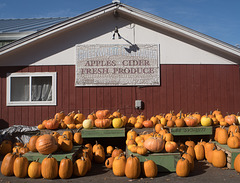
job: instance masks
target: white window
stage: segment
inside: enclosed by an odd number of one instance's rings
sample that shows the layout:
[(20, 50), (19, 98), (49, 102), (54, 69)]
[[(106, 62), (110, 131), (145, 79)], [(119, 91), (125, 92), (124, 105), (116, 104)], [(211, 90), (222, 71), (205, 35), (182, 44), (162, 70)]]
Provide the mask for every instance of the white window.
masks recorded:
[(35, 72), (31, 73), (9, 73), (7, 77), (7, 106), (21, 106), (42, 105), (56, 105), (56, 72)]

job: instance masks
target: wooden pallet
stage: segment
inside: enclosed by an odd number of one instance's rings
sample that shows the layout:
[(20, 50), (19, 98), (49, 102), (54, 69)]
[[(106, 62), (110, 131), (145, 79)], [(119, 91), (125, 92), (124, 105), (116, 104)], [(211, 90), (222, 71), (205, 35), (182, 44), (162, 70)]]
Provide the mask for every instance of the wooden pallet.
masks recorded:
[(240, 152), (240, 148), (234, 149), (230, 148), (228, 145), (224, 145), (217, 143), (219, 142), (214, 141), (213, 143), (215, 143), (217, 147), (218, 150), (221, 150), (225, 152), (227, 157), (227, 168), (232, 169), (234, 169), (234, 161), (236, 157)]
[(127, 148), (126, 150), (126, 157), (129, 157), (131, 153), (132, 154), (137, 157), (139, 158), (140, 162), (143, 162), (147, 160), (152, 160), (156, 163), (158, 168), (158, 172), (175, 172), (176, 170), (176, 166), (177, 162), (180, 158), (181, 157), (179, 152), (171, 153), (164, 152), (156, 153), (149, 153), (145, 156), (139, 155), (140, 154), (130, 152)]
[[(81, 146), (74, 146), (71, 152), (67, 153), (63, 152), (56, 152), (52, 154), (52, 157), (56, 158), (56, 160), (60, 162), (60, 161), (66, 157), (70, 159), (74, 160), (77, 152), (80, 147)], [(43, 159), (49, 155), (43, 155), (37, 152), (33, 152), (29, 151), (29, 152), (22, 155), (28, 159), (28, 161), (33, 161), (39, 159), (39, 162), (42, 162)]]

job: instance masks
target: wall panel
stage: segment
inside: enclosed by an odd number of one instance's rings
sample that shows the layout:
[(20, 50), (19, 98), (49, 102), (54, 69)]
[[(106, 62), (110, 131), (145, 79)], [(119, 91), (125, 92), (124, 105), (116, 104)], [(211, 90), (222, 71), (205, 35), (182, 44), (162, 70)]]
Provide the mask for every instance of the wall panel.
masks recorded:
[[(112, 113), (119, 108), (121, 113), (127, 115), (128, 117), (132, 114), (136, 116), (142, 112), (149, 118), (153, 115), (164, 113), (168, 113), (171, 109), (177, 113), (182, 109), (184, 113), (197, 111), (203, 114), (212, 111), (218, 108), (226, 115), (226, 112), (235, 113), (240, 112), (240, 88), (239, 69), (237, 65), (161, 65), (161, 86), (131, 87), (132, 86), (123, 87), (74, 87), (75, 75), (75, 70), (74, 66), (42, 66), (20, 67), (4, 67), (0, 68), (1, 73), (0, 84), (0, 105), (1, 103), (0, 116), (1, 124), (0, 128), (4, 128), (4, 122), (8, 122), (10, 126), (17, 124), (28, 125), (32, 126), (37, 125), (45, 119), (52, 118), (56, 112), (64, 111), (66, 114), (70, 112), (79, 110), (87, 116), (90, 113), (99, 109), (109, 109)], [(57, 72), (57, 106), (42, 106), (6, 107), (6, 73), (11, 72), (29, 72)], [(139, 111), (134, 108), (136, 99), (141, 100), (145, 103), (145, 110)]]

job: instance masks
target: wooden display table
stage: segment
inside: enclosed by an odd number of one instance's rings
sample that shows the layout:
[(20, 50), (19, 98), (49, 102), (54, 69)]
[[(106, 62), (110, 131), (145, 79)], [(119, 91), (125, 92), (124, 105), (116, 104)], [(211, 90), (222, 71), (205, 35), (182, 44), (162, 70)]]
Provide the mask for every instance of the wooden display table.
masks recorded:
[(158, 172), (175, 172), (176, 170), (176, 166), (177, 162), (180, 158), (180, 152), (170, 153), (165, 152), (165, 151), (158, 153), (149, 153), (145, 156), (139, 155), (140, 154), (130, 152), (127, 148), (126, 150), (126, 157), (129, 157), (131, 153), (132, 154), (137, 157), (139, 158), (140, 162), (143, 162), (147, 160), (152, 160), (156, 163), (158, 168)]
[(234, 161), (236, 157), (240, 152), (240, 148), (234, 149), (230, 148), (228, 145), (224, 145), (217, 143), (219, 142), (213, 141), (213, 143), (215, 143), (217, 147), (217, 149), (222, 150), (226, 153), (227, 159), (227, 167), (230, 169), (234, 169)]
[(81, 130), (82, 138), (97, 138), (114, 137), (125, 137), (125, 128), (109, 128), (103, 129), (97, 128), (93, 128), (91, 129), (83, 129)]
[[(80, 147), (81, 146), (73, 146), (73, 147), (72, 151), (68, 153), (62, 152), (56, 152), (52, 154), (52, 157), (56, 158), (56, 160), (60, 162), (60, 161), (66, 157), (73, 160), (74, 159), (77, 152)], [(42, 162), (43, 159), (49, 155), (43, 155), (37, 152), (33, 152), (29, 151), (29, 152), (22, 155), (28, 159), (28, 161), (33, 161), (39, 159), (39, 162)]]
[(213, 133), (213, 127), (211, 126), (206, 127), (202, 126), (199, 126), (195, 127), (175, 127), (169, 128), (169, 132), (173, 135), (175, 136), (179, 136), (196, 135), (212, 135)]

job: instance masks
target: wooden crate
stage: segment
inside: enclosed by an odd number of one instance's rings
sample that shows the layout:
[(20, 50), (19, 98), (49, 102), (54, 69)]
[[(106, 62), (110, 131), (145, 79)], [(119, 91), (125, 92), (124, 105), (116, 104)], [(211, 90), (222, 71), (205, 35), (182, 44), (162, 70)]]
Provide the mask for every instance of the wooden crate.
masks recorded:
[(206, 127), (202, 126), (199, 126), (195, 127), (175, 127), (169, 128), (169, 132), (173, 135), (176, 136), (180, 136), (197, 135), (212, 135), (213, 133), (213, 127), (211, 126)]
[(103, 129), (97, 128), (93, 128), (91, 129), (83, 129), (81, 130), (82, 138), (96, 138), (113, 137), (125, 137), (125, 128), (109, 128)]
[(226, 145), (219, 144), (219, 143), (215, 141), (212, 143), (215, 143), (217, 147), (217, 149), (221, 150), (225, 152), (227, 157), (227, 168), (232, 169), (234, 169), (234, 161), (236, 157), (240, 152), (240, 148), (234, 149), (232, 149)]
[[(72, 151), (68, 153), (62, 152), (56, 152), (52, 154), (52, 157), (56, 158), (57, 161), (60, 161), (66, 157), (73, 160), (75, 159), (75, 157), (77, 150), (81, 147), (79, 146), (73, 146), (73, 147)], [(33, 152), (29, 151), (29, 152), (22, 155), (28, 159), (28, 161), (33, 161), (39, 159), (39, 162), (42, 162), (43, 159), (49, 155), (43, 155), (37, 152)]]
[(176, 166), (177, 162), (180, 158), (181, 157), (179, 152), (171, 153), (164, 152), (156, 153), (149, 153), (145, 156), (139, 155), (140, 154), (130, 152), (127, 148), (126, 150), (126, 157), (129, 157), (131, 153), (132, 154), (137, 157), (139, 158), (140, 162), (143, 162), (147, 160), (152, 160), (156, 163), (158, 168), (158, 172), (175, 172), (176, 170)]

